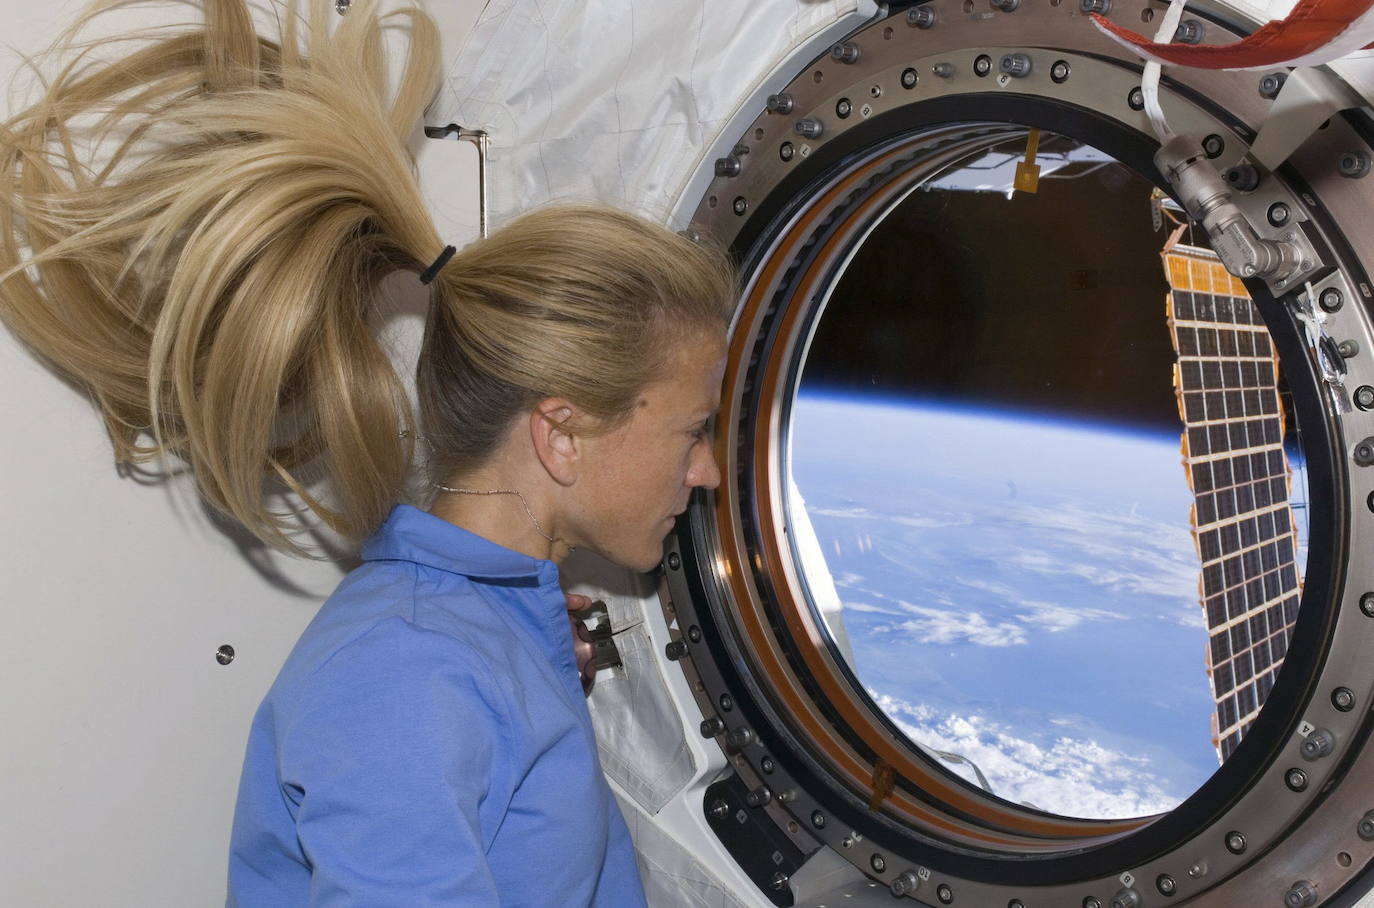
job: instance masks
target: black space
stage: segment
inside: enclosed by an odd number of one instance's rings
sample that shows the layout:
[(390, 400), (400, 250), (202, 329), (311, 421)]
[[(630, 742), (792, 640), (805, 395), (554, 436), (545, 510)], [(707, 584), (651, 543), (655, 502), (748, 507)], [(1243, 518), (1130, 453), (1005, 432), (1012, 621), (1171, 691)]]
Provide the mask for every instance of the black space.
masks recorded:
[(869, 236), (842, 277), (817, 329), (802, 376), (804, 389), (906, 397), (1035, 412), (1047, 416), (1105, 421), (1178, 431), (1180, 421), (1172, 387), (1173, 352), (1166, 323), (1166, 284), (1159, 254), (1167, 235), (1152, 229), (1149, 206), (1150, 184), (1122, 165), (1110, 164), (1075, 178), (1041, 178), (1037, 194), (928, 190), (916, 191)]

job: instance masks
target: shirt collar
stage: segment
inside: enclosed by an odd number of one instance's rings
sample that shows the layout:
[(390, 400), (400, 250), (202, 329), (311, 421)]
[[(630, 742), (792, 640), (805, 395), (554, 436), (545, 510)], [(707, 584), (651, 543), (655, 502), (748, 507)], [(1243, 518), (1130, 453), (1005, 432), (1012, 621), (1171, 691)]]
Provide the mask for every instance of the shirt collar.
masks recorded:
[(409, 505), (400, 504), (395, 506), (382, 526), (362, 545), (361, 556), (364, 561), (406, 560), (479, 579), (504, 579), (537, 578), (541, 581), (557, 576), (557, 567), (552, 561), (536, 558), (511, 550), (436, 516)]

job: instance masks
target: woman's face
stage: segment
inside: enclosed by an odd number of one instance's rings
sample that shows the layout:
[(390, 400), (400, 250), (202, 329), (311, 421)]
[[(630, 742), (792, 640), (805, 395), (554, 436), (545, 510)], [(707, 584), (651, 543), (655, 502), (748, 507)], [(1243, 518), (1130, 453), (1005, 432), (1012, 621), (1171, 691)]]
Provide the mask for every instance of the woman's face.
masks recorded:
[(698, 335), (680, 347), (665, 378), (646, 387), (630, 419), (610, 433), (583, 438), (576, 513), (572, 528), (582, 544), (614, 562), (641, 571), (651, 571), (663, 557), (663, 539), (673, 527), (676, 515), (685, 510), (693, 487), (717, 488), (721, 477), (705, 425), (719, 407), (726, 352), (724, 337)]

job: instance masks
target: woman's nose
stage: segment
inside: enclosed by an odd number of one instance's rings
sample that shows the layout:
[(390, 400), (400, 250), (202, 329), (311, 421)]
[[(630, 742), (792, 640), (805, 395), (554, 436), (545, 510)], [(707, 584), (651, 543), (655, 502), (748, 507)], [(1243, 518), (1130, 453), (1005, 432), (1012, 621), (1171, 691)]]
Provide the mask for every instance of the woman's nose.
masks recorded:
[(688, 485), (692, 487), (704, 487), (710, 489), (718, 488), (721, 480), (721, 474), (715, 456), (713, 443), (704, 441), (697, 446), (697, 450), (694, 454), (694, 461), (688, 475)]

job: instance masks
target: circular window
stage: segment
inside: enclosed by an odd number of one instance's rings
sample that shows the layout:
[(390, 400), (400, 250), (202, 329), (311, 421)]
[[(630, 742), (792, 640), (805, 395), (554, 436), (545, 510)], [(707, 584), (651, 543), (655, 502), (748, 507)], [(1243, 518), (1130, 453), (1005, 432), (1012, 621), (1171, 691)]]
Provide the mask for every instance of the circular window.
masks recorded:
[[(1132, 904), (1146, 896), (1252, 905), (1283, 899), (1275, 873), (1314, 885), (1319, 903), (1350, 885), (1374, 851), (1358, 834), (1365, 807), (1324, 793), (1374, 782), (1360, 761), (1374, 676), (1361, 652), (1374, 645), (1374, 570), (1349, 552), (1374, 533), (1362, 387), (1374, 384), (1363, 262), (1374, 261), (1374, 239), (1356, 229), (1374, 197), (1327, 165), (1366, 142), (1348, 120), (1334, 117), (1293, 162), (1236, 198), (1260, 237), (1302, 236), (1322, 261), (1301, 287), (1229, 277), (1197, 231), (1171, 235), (1171, 211), (1132, 62), (1112, 59), (1072, 4), (970, 18), (934, 3), (936, 25), (870, 41), (868, 28), (853, 36), (858, 62), (806, 61), (778, 103), (733, 135), (738, 160), (702, 194), (741, 200), (738, 206), (698, 207), (691, 228), (732, 245), (747, 281), (734, 326), (717, 441), (725, 481), (715, 494), (700, 494), (668, 546), (665, 613), (681, 635), (671, 651), (698, 695), (703, 735), (718, 740), (734, 773), (701, 807), (763, 893), (784, 904), (790, 875), (821, 847), (842, 856), (870, 882), (959, 904)], [(1196, 137), (1220, 171), (1242, 159), (1263, 111), (1252, 86), (1231, 76), (1179, 72), (1162, 92), (1175, 131)], [(1012, 192), (1019, 164), (1037, 164), (1036, 191)], [(837, 121), (836, 103), (862, 95), (865, 108)], [(979, 77), (975, 59), (1018, 63)], [(1138, 17), (1144, 6), (1118, 0), (1112, 14)]]

